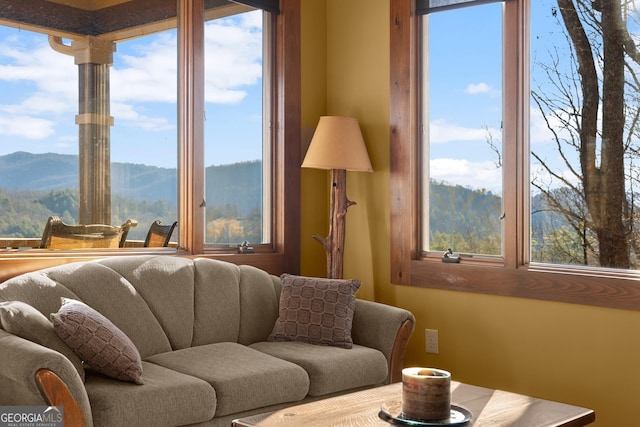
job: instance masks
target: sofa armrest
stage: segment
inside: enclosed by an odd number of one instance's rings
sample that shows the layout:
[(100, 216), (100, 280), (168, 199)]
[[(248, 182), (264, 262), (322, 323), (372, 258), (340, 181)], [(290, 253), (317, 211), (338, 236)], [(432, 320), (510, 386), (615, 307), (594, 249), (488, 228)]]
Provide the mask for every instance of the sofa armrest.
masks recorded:
[(404, 357), (408, 341), (415, 327), (415, 319), (412, 313), (407, 310), (385, 304), (357, 299), (352, 326), (352, 336), (354, 343), (380, 350), (388, 360), (389, 369), (388, 382), (397, 382), (402, 380), (401, 374)]
[(74, 366), (65, 356), (58, 352), (9, 333), (0, 329), (0, 358), (3, 362), (0, 366), (0, 387), (6, 389), (18, 386), (21, 391), (12, 396), (0, 393), (0, 398), (3, 404), (23, 405), (28, 404), (39, 404), (64, 407), (64, 424), (71, 426), (92, 426), (92, 421), (89, 400), (83, 383)]

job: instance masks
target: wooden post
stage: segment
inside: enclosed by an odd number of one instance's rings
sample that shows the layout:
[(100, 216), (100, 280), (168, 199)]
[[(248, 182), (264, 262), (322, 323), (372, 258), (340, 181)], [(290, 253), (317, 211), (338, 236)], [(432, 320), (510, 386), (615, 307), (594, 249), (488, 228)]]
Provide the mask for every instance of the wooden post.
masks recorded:
[(76, 123), (79, 129), (78, 171), (79, 179), (78, 210), (78, 224), (111, 224), (111, 208), (110, 127), (114, 122), (110, 115), (109, 76), (109, 64), (82, 63), (77, 65), (79, 70), (79, 113), (76, 117)]
[(79, 100), (78, 113), (75, 120), (79, 128), (78, 173), (79, 177), (78, 190), (78, 224), (111, 224), (110, 128), (115, 123), (110, 114), (110, 67), (113, 62), (113, 54), (116, 46), (113, 41), (101, 39), (91, 36), (73, 40), (70, 45), (64, 44), (62, 38), (57, 36), (49, 36), (49, 44), (55, 51), (74, 57), (74, 62), (78, 66)]
[(332, 169), (331, 174), (331, 179), (332, 183), (330, 201), (330, 226), (328, 236), (324, 238), (317, 235), (312, 236), (323, 245), (327, 259), (327, 277), (339, 279), (343, 277), (343, 259), (346, 224), (346, 215), (348, 207), (357, 203), (349, 201), (346, 195), (346, 169)]

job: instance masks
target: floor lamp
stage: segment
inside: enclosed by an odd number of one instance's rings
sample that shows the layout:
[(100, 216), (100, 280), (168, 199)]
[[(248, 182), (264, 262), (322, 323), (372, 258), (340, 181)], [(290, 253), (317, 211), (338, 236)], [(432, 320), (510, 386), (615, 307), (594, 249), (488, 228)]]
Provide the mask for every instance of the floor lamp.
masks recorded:
[(345, 235), (346, 214), (348, 207), (356, 203), (347, 199), (346, 192), (346, 171), (373, 171), (358, 122), (355, 118), (335, 116), (322, 116), (320, 119), (301, 167), (331, 170), (330, 219), (329, 233), (327, 237), (312, 236), (323, 245), (327, 259), (327, 278), (342, 278), (343, 272), (343, 258)]

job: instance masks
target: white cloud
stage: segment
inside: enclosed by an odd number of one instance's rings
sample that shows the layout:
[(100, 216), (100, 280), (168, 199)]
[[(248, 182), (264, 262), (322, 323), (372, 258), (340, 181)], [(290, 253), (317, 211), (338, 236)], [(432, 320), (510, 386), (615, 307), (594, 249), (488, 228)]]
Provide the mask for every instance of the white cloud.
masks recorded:
[(255, 26), (261, 24), (262, 16), (260, 12), (252, 12), (240, 21), (240, 25), (233, 24), (229, 19), (214, 21), (207, 24), (205, 28), (205, 101), (217, 103), (238, 103), (246, 96), (245, 87), (255, 84), (262, 77), (262, 43), (261, 30)]
[(175, 129), (175, 125), (169, 123), (165, 117), (144, 115), (140, 110), (135, 109), (133, 105), (125, 103), (113, 102), (112, 101), (111, 108), (112, 115), (115, 117), (117, 121), (125, 121), (129, 123), (129, 126), (148, 131), (161, 131)]
[(455, 184), (470, 188), (479, 189), (487, 189), (499, 194), (502, 193), (502, 169), (496, 168), (495, 163), (490, 161), (478, 162), (474, 162), (464, 159), (438, 158), (430, 160), (430, 176), (432, 179), (444, 181), (451, 184)]
[(151, 42), (147, 39), (139, 39), (131, 41), (135, 56), (131, 54), (123, 54), (118, 57), (119, 63), (111, 68), (111, 100), (117, 102), (152, 102), (175, 103), (177, 98), (177, 67), (176, 38), (175, 33), (164, 33), (150, 37)]
[[(205, 102), (228, 104), (235, 104), (240, 102), (247, 96), (246, 87), (255, 83), (262, 77), (262, 42), (261, 33), (262, 13), (257, 12), (242, 15), (240, 20), (223, 19), (208, 22), (205, 26)], [(164, 118), (154, 118), (136, 111), (131, 102), (153, 102), (176, 103), (177, 93), (176, 37), (174, 33), (158, 35), (152, 43), (145, 45), (136, 45), (136, 55), (122, 55), (122, 66), (112, 69), (112, 112), (117, 119), (133, 123), (137, 126), (151, 130), (163, 130), (169, 126)]]
[(491, 89), (489, 85), (485, 83), (479, 83), (475, 84), (469, 84), (466, 89), (466, 92), (473, 95), (478, 94), (491, 92)]
[(31, 115), (46, 115), (44, 114), (59, 115), (65, 113), (77, 113), (77, 105), (75, 108), (71, 107), (71, 102), (68, 101), (62, 98), (56, 98), (44, 92), (36, 92), (31, 96), (23, 100), (21, 103), (12, 105), (4, 105), (0, 106), (0, 111), (3, 111), (7, 113), (20, 114), (28, 113)]
[(78, 138), (76, 134), (70, 135), (62, 136), (58, 137), (53, 143), (47, 142), (46, 145), (65, 152), (70, 149), (75, 149), (78, 145)]
[[(530, 167), (531, 171), (531, 180), (543, 188), (556, 188), (566, 186), (565, 182), (568, 182), (579, 187), (580, 184), (579, 179), (576, 175), (566, 168), (566, 165), (559, 165), (554, 169), (554, 173), (563, 179), (559, 179), (552, 175), (539, 163), (531, 163)], [(536, 191), (533, 187), (532, 191)]]
[(430, 143), (434, 144), (438, 144), (456, 141), (486, 141), (490, 136), (495, 143), (502, 141), (502, 133), (500, 129), (492, 128), (472, 128), (450, 123), (441, 119), (431, 120), (429, 139)]
[(0, 65), (0, 80), (15, 82), (28, 82), (34, 84), (36, 92), (51, 96), (55, 95), (65, 101), (77, 100), (77, 79), (78, 71), (71, 56), (64, 55), (54, 51), (49, 45), (45, 36), (31, 38), (31, 46), (12, 46), (4, 41), (0, 41), (1, 57), (9, 58), (10, 63), (7, 65), (7, 60), (3, 60), (4, 65)]
[[(550, 143), (555, 141), (554, 133), (551, 132), (540, 109), (531, 107), (530, 116), (530, 141), (532, 145), (537, 144)], [(571, 140), (571, 136), (568, 130), (561, 129), (563, 125), (559, 117), (565, 117), (561, 120), (568, 120), (568, 112), (561, 111), (556, 113), (558, 116), (551, 114), (547, 114), (547, 119), (559, 138), (567, 140)]]
[(22, 115), (4, 115), (0, 115), (0, 135), (4, 135), (19, 136), (31, 140), (43, 139), (53, 134), (53, 130), (54, 122), (48, 120)]
[[(54, 51), (49, 45), (46, 37), (27, 32), (18, 33), (10, 29), (0, 41), (0, 81), (20, 83), (33, 91), (22, 91), (20, 99), (13, 95), (0, 100), (0, 109), (3, 113), (3, 121), (0, 125), (0, 134), (8, 134), (33, 139), (49, 137), (53, 132), (55, 124), (49, 119), (61, 114), (74, 115), (78, 110), (78, 68), (74, 63), (73, 57)], [(177, 60), (175, 31), (130, 41), (126, 54), (113, 53), (118, 60), (110, 69), (111, 113), (119, 123), (149, 130), (163, 130), (173, 127), (164, 116), (149, 108), (143, 111), (141, 103), (148, 102), (175, 104), (177, 99)], [(262, 51), (261, 34), (262, 14), (259, 12), (244, 14), (236, 22), (229, 18), (212, 21), (205, 25), (205, 102), (234, 104), (242, 101), (247, 95), (247, 87), (258, 82), (262, 75)], [(10, 99), (14, 104), (3, 104)]]
[(29, 37), (29, 47), (22, 46), (14, 35), (0, 42), (0, 60), (5, 63), (0, 66), (0, 80), (10, 85), (18, 85), (33, 89), (29, 92), (25, 91), (9, 96), (0, 101), (15, 100), (13, 104), (0, 104), (0, 134), (20, 137), (32, 140), (44, 139), (54, 134), (55, 123), (54, 118), (77, 111), (77, 69), (72, 58), (53, 51), (48, 44), (45, 37)]

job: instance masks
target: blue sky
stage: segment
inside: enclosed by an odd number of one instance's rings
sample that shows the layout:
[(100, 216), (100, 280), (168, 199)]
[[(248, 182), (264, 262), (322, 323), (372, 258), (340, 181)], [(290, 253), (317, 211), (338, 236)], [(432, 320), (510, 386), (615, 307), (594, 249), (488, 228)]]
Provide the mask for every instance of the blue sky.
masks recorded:
[(486, 142), (489, 134), (497, 144), (501, 144), (502, 93), (502, 4), (494, 4), (434, 13), (428, 16), (429, 38), (429, 106), (430, 174), (431, 178), (474, 188), (485, 188), (501, 194), (502, 170), (496, 167), (499, 158)]
[[(0, 27), (0, 144), (0, 156), (20, 150), (35, 153), (54, 152), (68, 154), (78, 154), (78, 131), (75, 120), (78, 109), (77, 67), (72, 57), (56, 52), (50, 47), (46, 36), (7, 27)], [(206, 164), (224, 164), (261, 158), (262, 71), (261, 64), (261, 12), (251, 12), (234, 17), (208, 22), (205, 31), (206, 45), (205, 72)], [(176, 31), (170, 31), (118, 43), (111, 71), (111, 113), (116, 123), (111, 129), (111, 152), (113, 161), (141, 163), (164, 167), (176, 167), (176, 140)]]
[[(431, 45), (431, 64), (431, 177), (451, 183), (501, 192), (501, 170), (496, 168), (497, 157), (485, 141), (488, 133), (500, 144), (501, 138), (501, 3), (432, 14), (430, 23), (434, 41)], [(50, 151), (77, 154), (77, 70), (72, 57), (55, 52), (49, 46), (45, 36), (0, 26), (0, 129), (0, 155), (20, 150), (38, 153)], [(170, 31), (118, 44), (111, 70), (111, 115), (116, 119), (111, 131), (112, 161), (143, 163), (164, 167), (176, 167), (176, 32)], [(205, 114), (206, 164), (222, 164), (261, 158), (261, 76), (260, 13), (256, 12), (208, 23), (206, 29), (206, 110)]]
[[(496, 167), (497, 155), (485, 142), (489, 135), (497, 144), (501, 143), (502, 86), (501, 71), (502, 40), (501, 2), (433, 14), (430, 19), (433, 42), (431, 46), (430, 167), (432, 178), (475, 188), (485, 188), (501, 194), (502, 171)], [(45, 36), (0, 26), (0, 156), (20, 150), (36, 153), (53, 152), (76, 154), (78, 134), (75, 118), (77, 111), (77, 70), (72, 57), (55, 52), (49, 46)], [(164, 167), (176, 167), (176, 37), (175, 30), (118, 44), (111, 73), (111, 114), (116, 119), (111, 131), (112, 161), (142, 163)], [(205, 128), (206, 149), (205, 164), (224, 164), (261, 158), (261, 13), (254, 12), (209, 23), (206, 28), (206, 107)], [(552, 33), (559, 30), (551, 16), (552, 0), (536, 0), (531, 2), (534, 22), (532, 50), (538, 59), (543, 59), (546, 44), (553, 45)], [(551, 136), (537, 110), (531, 109), (531, 145), (533, 150), (545, 154), (550, 161), (555, 161), (557, 154), (553, 149)], [(538, 174), (535, 162), (530, 169)]]
[[(498, 2), (436, 13), (429, 15), (430, 46), (430, 112), (430, 178), (477, 189), (484, 188), (500, 194), (502, 185), (502, 170), (496, 167), (498, 156), (486, 141), (490, 138), (498, 147), (502, 142), (501, 124), (502, 116), (502, 3)], [(531, 0), (531, 42), (532, 90), (540, 90), (537, 83), (545, 84), (546, 76), (541, 73), (539, 63), (551, 64), (549, 52), (558, 49), (561, 69), (569, 70), (569, 49), (558, 20), (551, 13), (557, 6), (556, 0)], [(532, 104), (530, 110), (530, 147), (560, 174), (576, 182), (560, 159), (553, 137), (536, 106)], [(555, 183), (532, 157), (530, 169), (537, 182)], [(579, 164), (576, 150), (564, 149), (564, 153), (576, 168)], [(548, 96), (553, 96), (548, 84), (545, 89)]]

